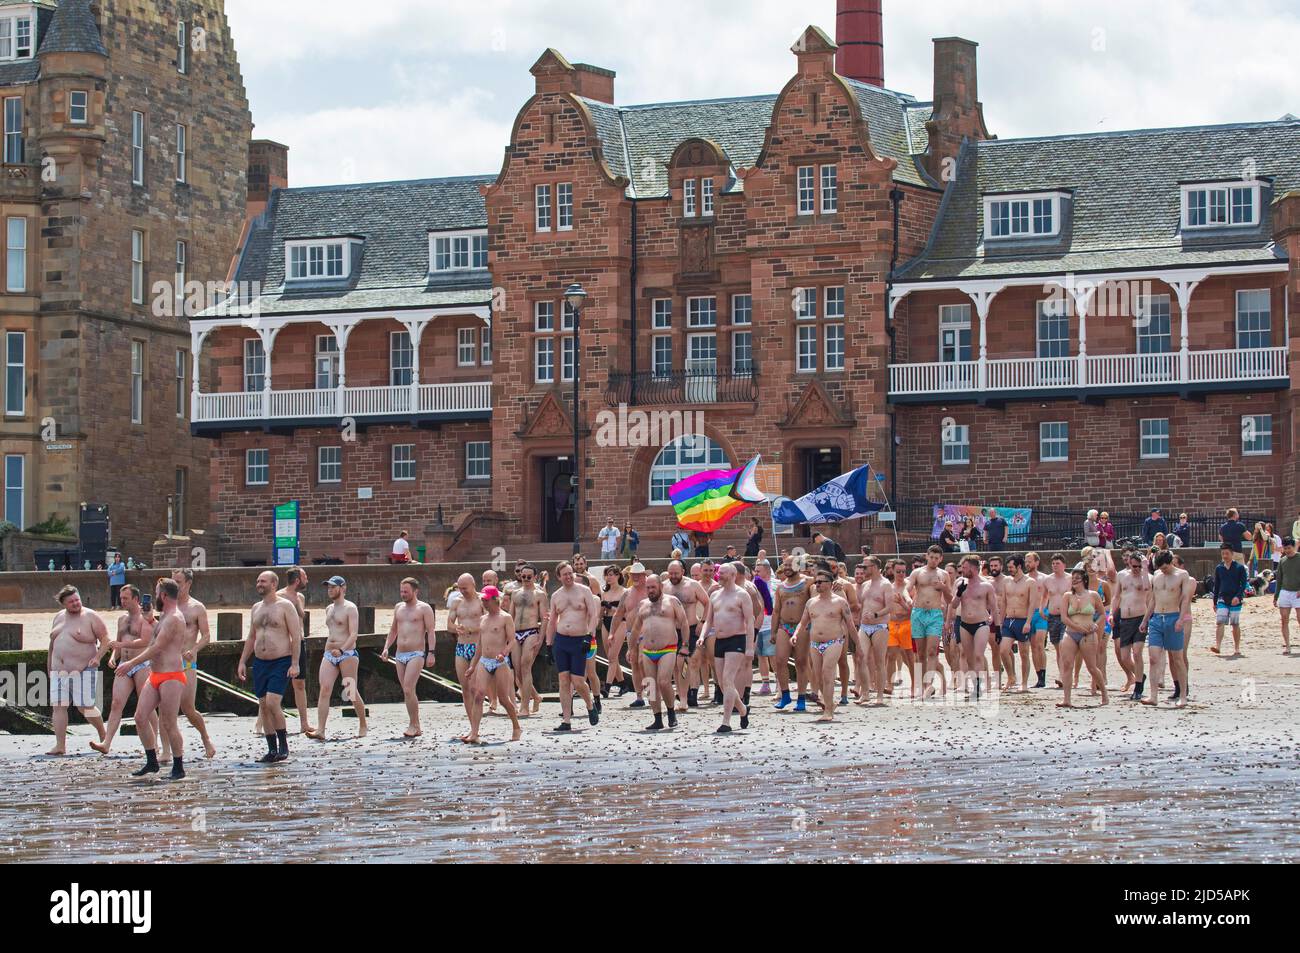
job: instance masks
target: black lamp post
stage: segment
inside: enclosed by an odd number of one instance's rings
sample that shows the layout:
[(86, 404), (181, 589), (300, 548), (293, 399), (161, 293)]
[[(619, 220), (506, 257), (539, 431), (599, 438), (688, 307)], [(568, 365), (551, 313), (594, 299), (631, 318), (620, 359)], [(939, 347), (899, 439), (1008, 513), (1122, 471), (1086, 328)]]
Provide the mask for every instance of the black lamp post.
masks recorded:
[(581, 552), (581, 516), (582, 498), (581, 467), (579, 393), (580, 371), (580, 338), (579, 333), (582, 308), (587, 298), (587, 293), (579, 282), (574, 282), (564, 291), (564, 298), (573, 313), (573, 412), (572, 417), (574, 448), (573, 479), (574, 522), (573, 529), (574, 537), (573, 552), (575, 556)]

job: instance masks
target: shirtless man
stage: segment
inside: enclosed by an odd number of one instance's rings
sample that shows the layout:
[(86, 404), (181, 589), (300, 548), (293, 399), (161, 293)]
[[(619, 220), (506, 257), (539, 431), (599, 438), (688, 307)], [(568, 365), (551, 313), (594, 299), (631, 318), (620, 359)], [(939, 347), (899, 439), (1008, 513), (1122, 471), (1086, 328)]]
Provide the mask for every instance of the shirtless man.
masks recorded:
[[(614, 665), (616, 656), (626, 639), (628, 666), (631, 670), (636, 698), (628, 707), (633, 709), (646, 707), (640, 652), (631, 631), (631, 622), (637, 610), (647, 597), (646, 588), (647, 571), (644, 565), (637, 561), (628, 570), (632, 585), (625, 590), (610, 625), (610, 664)], [(599, 616), (599, 607), (597, 603), (597, 619)]]
[(200, 735), (207, 760), (215, 757), (216, 749), (207, 731), (205, 721), (196, 706), (198, 680), (197, 659), (200, 652), (210, 644), (211, 638), (208, 614), (205, 605), (192, 598), (191, 593), (194, 576), (193, 570), (187, 568), (174, 570), (170, 576), (178, 585), (180, 592), (177, 606), (186, 623), (185, 649), (182, 666), (186, 676), (187, 688), (181, 706), (182, 712)]
[(66, 585), (60, 591), (56, 598), (62, 607), (53, 620), (47, 657), (50, 682), (50, 700), (56, 737), (55, 747), (46, 753), (51, 756), (66, 755), (66, 738), (70, 705), (76, 705), (87, 721), (96, 729), (101, 743), (106, 739), (105, 726), (97, 705), (99, 690), (99, 662), (108, 650), (109, 640), (106, 625), (95, 611), (83, 606), (79, 592), (74, 586)]
[(342, 700), (352, 702), (358, 721), (358, 739), (367, 735), (366, 708), (358, 688), (359, 656), (356, 646), (359, 630), (359, 613), (355, 604), (346, 599), (346, 580), (337, 575), (328, 579), (325, 585), (330, 603), (325, 616), (327, 637), (319, 672), (318, 718), (317, 727), (309, 736), (321, 741), (326, 740), (326, 727), (334, 683), (342, 678)]
[(872, 685), (877, 693), (877, 707), (885, 705), (885, 696), (892, 693), (892, 687), (888, 689), (890, 674), (887, 664), (890, 609), (893, 585), (881, 576), (879, 560), (874, 556), (868, 556), (858, 565), (862, 572), (863, 580), (858, 591), (860, 607), (857, 654), (857, 667), (859, 687), (859, 705), (869, 705)]
[[(764, 617), (764, 603), (761, 595), (751, 579), (752, 573), (742, 560), (736, 560), (731, 563), (736, 572), (736, 585), (747, 593), (751, 599), (755, 628), (755, 652), (758, 652), (759, 631)], [(750, 702), (754, 671), (752, 666), (742, 671), (741, 680), (742, 702), (747, 709)], [(847, 692), (847, 678), (845, 683)]]
[(1110, 605), (1114, 646), (1117, 660), (1126, 677), (1123, 693), (1127, 694), (1132, 689), (1131, 701), (1142, 701), (1145, 687), (1144, 659), (1146, 636), (1142, 624), (1146, 616), (1151, 593), (1151, 580), (1147, 573), (1145, 562), (1139, 553), (1129, 550), (1124, 555), (1125, 569), (1119, 572)]
[(1072, 587), (1071, 577), (1066, 574), (1066, 561), (1062, 554), (1053, 554), (1051, 561), (1052, 573), (1040, 580), (1040, 609), (1047, 616), (1049, 641), (1057, 650), (1058, 673), (1057, 688), (1063, 688), (1065, 679), (1075, 677), (1072, 669), (1068, 672), (1061, 668), (1061, 657), (1060, 646), (1065, 633), (1065, 625), (1062, 619), (1064, 612), (1064, 603)]
[(576, 585), (574, 569), (569, 563), (563, 563), (556, 569), (561, 585), (551, 598), (546, 630), (546, 644), (551, 646), (558, 674), (562, 721), (556, 730), (566, 732), (571, 730), (574, 691), (581, 695), (587, 708), (589, 723), (594, 727), (600, 720), (586, 678), (586, 656), (592, 634), (599, 622), (598, 600), (593, 601), (588, 588)]
[(1177, 572), (1171, 551), (1163, 550), (1155, 555), (1156, 570), (1151, 579), (1152, 592), (1141, 628), (1147, 632), (1151, 678), (1151, 693), (1141, 704), (1159, 706), (1158, 693), (1163, 686), (1166, 655), (1170, 666), (1175, 687), (1172, 699), (1176, 708), (1186, 704), (1185, 694), (1181, 691), (1186, 675), (1186, 663), (1182, 656), (1185, 642), (1185, 632), (1191, 618), (1191, 601), (1197, 585), (1189, 575)]
[[(1014, 656), (1018, 649), (1007, 648), (1007, 658), (1002, 654), (1003, 633), (1000, 625), (992, 630), (992, 649), (994, 668), (997, 672), (997, 687), (1001, 688), (1005, 684), (1008, 689), (1014, 688), (1015, 682)], [(1004, 567), (1003, 556), (993, 553), (987, 559), (985, 580), (993, 586), (1000, 610), (999, 619), (1005, 619), (1005, 590), (1010, 578)], [(1006, 678), (1004, 683), (1002, 676), (1005, 672)]]
[(1035, 688), (1046, 688), (1046, 643), (1048, 632), (1048, 620), (1043, 608), (1042, 584), (1046, 577), (1040, 570), (1040, 556), (1035, 552), (1028, 552), (1024, 558), (1025, 573), (1033, 582), (1035, 589), (1031, 602), (1032, 612), (1028, 626), (1031, 632), (1030, 645), (1033, 667), (1037, 677)]
[(259, 760), (264, 764), (286, 760), (288, 756), (287, 733), (282, 701), (290, 680), (298, 674), (297, 666), (302, 635), (301, 621), (295, 603), (280, 596), (277, 591), (279, 582), (277, 574), (269, 570), (258, 575), (255, 588), (262, 599), (252, 607), (249, 636), (245, 641), (237, 671), (240, 682), (247, 681), (247, 660), (253, 655), (252, 668), (254, 691), (259, 703), (259, 719), (268, 748), (268, 753)]
[(711, 593), (701, 638), (706, 640), (713, 637), (715, 673), (723, 696), (723, 721), (716, 733), (731, 733), (730, 719), (733, 709), (740, 713), (740, 728), (747, 729), (750, 714), (741, 697), (745, 681), (751, 672), (756, 643), (756, 629), (752, 601), (748, 593), (736, 585), (736, 571), (733, 565), (724, 563), (719, 570), (719, 586)]
[(833, 722), (836, 698), (834, 688), (839, 656), (853, 639), (854, 633), (853, 615), (848, 600), (834, 592), (834, 578), (829, 570), (819, 567), (815, 572), (816, 595), (806, 602), (796, 633), (795, 639), (805, 638), (809, 640), (813, 684), (820, 688), (821, 704), (824, 710), (818, 722)]
[(1015, 691), (1015, 659), (1011, 646), (1019, 646), (1021, 676), (1019, 692), (1029, 691), (1029, 674), (1031, 666), (1031, 653), (1029, 645), (1031, 639), (1030, 618), (1032, 610), (1036, 607), (1037, 584), (1025, 572), (1025, 562), (1022, 557), (1012, 555), (1007, 561), (1011, 576), (1005, 579), (1001, 594), (1002, 638), (998, 645), (1002, 666), (1008, 674), (1007, 691)]
[(783, 579), (774, 589), (774, 633), (777, 653), (775, 663), (777, 684), (780, 690), (780, 698), (775, 708), (782, 711), (792, 703), (789, 679), (789, 663), (793, 652), (795, 658), (797, 698), (794, 709), (797, 713), (806, 711), (806, 700), (805, 688), (808, 682), (809, 652), (806, 640), (800, 642), (793, 640), (806, 605), (812, 594), (810, 580), (804, 576), (790, 563), (783, 563), (778, 575)]
[(649, 685), (654, 720), (647, 730), (658, 731), (664, 728), (661, 704), (667, 707), (668, 728), (675, 728), (677, 724), (674, 702), (673, 683), (680, 648), (690, 628), (687, 614), (682, 604), (675, 596), (665, 593), (658, 577), (650, 573), (645, 580), (647, 597), (638, 607), (632, 619), (631, 636), (638, 646), (644, 662), (642, 668)]
[(663, 593), (676, 599), (682, 606), (687, 622), (687, 636), (678, 648), (676, 666), (676, 673), (678, 696), (678, 712), (698, 706), (698, 669), (692, 663), (698, 647), (699, 626), (708, 601), (708, 593), (697, 581), (686, 576), (681, 561), (672, 561), (667, 568), (667, 581), (661, 581), (661, 588)]
[(305, 600), (303, 594), (308, 584), (307, 572), (299, 567), (293, 567), (286, 571), (286, 585), (277, 593), (280, 597), (288, 599), (295, 605), (303, 632), (303, 637), (299, 644), (297, 663), (298, 674), (292, 681), (295, 702), (300, 718), (300, 729), (302, 734), (311, 736), (313, 732), (308, 720), (308, 707), (306, 689), (307, 645), (306, 641), (309, 636), (305, 626), (306, 616)]
[(178, 716), (187, 687), (186, 677), (182, 667), (186, 649), (187, 625), (177, 606), (180, 588), (173, 579), (159, 581), (157, 595), (159, 602), (160, 616), (151, 644), (132, 659), (137, 664), (149, 663), (148, 680), (139, 698), (135, 716), (135, 724), (146, 755), (146, 765), (132, 773), (133, 778), (159, 772), (157, 753), (158, 738), (153, 725), (168, 738), (172, 755), (172, 770), (168, 778), (175, 780), (185, 777), (183, 762), (183, 738), (178, 723)]
[[(403, 738), (415, 738), (422, 734), (419, 716), (418, 681), (423, 668), (434, 666), (434, 642), (436, 635), (436, 622), (433, 610), (429, 604), (419, 600), (419, 580), (409, 577), (401, 581), (399, 592), (401, 601), (395, 605), (393, 620), (380, 657), (388, 662), (390, 646), (396, 645), (394, 658), (408, 716), (408, 725), (403, 734)], [(462, 658), (461, 639), (464, 626), (471, 621), (474, 625), (473, 638), (477, 638), (478, 609), (480, 605), (472, 576), (465, 574), (458, 579), (457, 585), (463, 597), (453, 610), (452, 621), (458, 637), (457, 654), (457, 676), (463, 690), (465, 685)], [(463, 691), (467, 713), (470, 706), (468, 694)], [(465, 607), (472, 599), (472, 607)]]
[[(119, 618), (116, 639), (109, 643), (111, 653), (108, 662), (109, 668), (115, 671), (110, 715), (107, 721), (105, 736), (101, 742), (90, 742), (90, 747), (102, 754), (108, 754), (124, 714), (125, 706), (134, 691), (139, 701), (148, 682), (151, 662), (135, 662), (134, 657), (142, 652), (152, 641), (153, 627), (142, 611), (139, 588), (132, 584), (125, 584), (120, 591), (121, 605), (126, 614)], [(153, 727), (157, 730), (156, 717)]]
[(544, 590), (536, 586), (536, 568), (526, 563), (517, 569), (518, 583), (509, 599), (509, 609), (514, 625), (510, 657), (520, 697), (519, 717), (524, 718), (540, 712), (541, 696), (534, 685), (533, 666), (544, 640), (542, 632), (549, 611), (548, 598)]
[(469, 681), (468, 689), (473, 695), (473, 701), (468, 708), (471, 731), (460, 740), (468, 744), (480, 744), (479, 729), (483, 714), (482, 703), (488, 692), (489, 683), (496, 681), (496, 695), (512, 723), (512, 741), (521, 740), (521, 728), (513, 701), (514, 681), (511, 669), (511, 652), (518, 644), (515, 638), (515, 622), (511, 615), (501, 611), (500, 593), (496, 586), (487, 584), (482, 591), (482, 602), (486, 610), (478, 628), (479, 650), (466, 670), (466, 676)]
[(952, 589), (948, 575), (940, 566), (944, 551), (936, 544), (927, 549), (925, 566), (911, 571), (907, 583), (907, 593), (913, 604), (910, 618), (912, 639), (920, 659), (922, 699), (931, 697), (936, 682), (940, 693), (944, 691), (944, 679), (939, 667), (938, 652), (944, 628), (947, 608), (952, 598)]
[(911, 633), (911, 617), (912, 603), (907, 591), (908, 565), (903, 559), (896, 559), (890, 564), (891, 582), (887, 604), (889, 616), (889, 636), (888, 659), (891, 685), (900, 667), (906, 667), (909, 676), (911, 697), (915, 699), (918, 680), (918, 674), (915, 667), (916, 659)]
[(960, 645), (963, 655), (967, 695), (973, 682), (976, 699), (980, 697), (981, 681), (985, 675), (984, 662), (991, 633), (1001, 626), (1000, 608), (997, 593), (993, 584), (981, 574), (979, 556), (967, 555), (961, 560), (959, 571), (962, 581), (957, 587), (955, 604), (960, 620)]
[[(852, 636), (845, 648), (841, 653), (837, 665), (841, 688), (840, 705), (847, 705), (851, 681), (855, 687), (854, 692), (862, 698), (865, 694), (865, 685), (868, 680), (865, 670), (859, 670), (856, 674), (856, 681), (851, 678), (849, 659), (854, 656), (853, 647), (855, 642)], [(827, 567), (834, 577), (833, 592), (846, 600), (850, 605), (851, 618), (857, 619), (860, 613), (857, 587), (847, 574), (846, 565), (834, 559), (826, 558)]]

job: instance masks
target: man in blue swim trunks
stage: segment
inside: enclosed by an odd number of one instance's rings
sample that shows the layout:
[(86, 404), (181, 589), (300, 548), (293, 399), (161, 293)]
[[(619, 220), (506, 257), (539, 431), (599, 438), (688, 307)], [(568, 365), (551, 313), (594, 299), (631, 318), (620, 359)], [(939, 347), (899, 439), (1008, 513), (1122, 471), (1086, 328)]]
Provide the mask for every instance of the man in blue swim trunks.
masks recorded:
[[(589, 722), (593, 727), (599, 722), (599, 715), (586, 679), (586, 658), (592, 635), (599, 623), (599, 600), (591, 598), (591, 589), (576, 586), (573, 566), (563, 562), (556, 570), (561, 586), (552, 596), (546, 628), (546, 644), (551, 647), (558, 674), (562, 721), (556, 731), (567, 732), (572, 730), (573, 695), (575, 691), (582, 697), (587, 709)], [(642, 567), (642, 583), (644, 579), (644, 567)]]
[(1029, 577), (1035, 587), (1031, 599), (1032, 612), (1029, 621), (1030, 637), (1030, 655), (1037, 680), (1033, 688), (1046, 688), (1046, 644), (1048, 632), (1048, 619), (1042, 608), (1044, 599), (1042, 586), (1046, 577), (1040, 570), (1041, 559), (1037, 552), (1027, 552), (1024, 558), (1025, 575)]
[(356, 647), (359, 627), (359, 613), (356, 605), (346, 599), (346, 580), (335, 574), (324, 583), (330, 603), (325, 618), (327, 637), (319, 672), (318, 716), (317, 727), (307, 735), (317, 740), (326, 740), (325, 726), (329, 713), (333, 686), (341, 677), (343, 701), (352, 703), (358, 719), (358, 739), (367, 734), (366, 708), (358, 689), (359, 654)]
[(245, 643), (237, 669), (240, 682), (247, 681), (247, 662), (252, 655), (253, 688), (259, 704), (259, 718), (269, 750), (260, 760), (263, 764), (279, 762), (288, 758), (287, 732), (282, 700), (292, 678), (296, 677), (302, 629), (296, 604), (278, 595), (279, 578), (276, 573), (268, 570), (258, 575), (255, 588), (262, 599), (252, 607), (249, 635)]
[(1156, 707), (1159, 703), (1158, 693), (1162, 686), (1167, 655), (1174, 684), (1173, 702), (1175, 707), (1185, 707), (1186, 697), (1182, 689), (1186, 681), (1186, 663), (1182, 655), (1186, 629), (1191, 620), (1191, 601), (1196, 589), (1196, 582), (1189, 574), (1177, 572), (1171, 551), (1165, 550), (1157, 553), (1155, 559), (1156, 570), (1152, 577), (1152, 595), (1143, 625), (1148, 635), (1150, 686), (1149, 698), (1143, 699), (1142, 704)]
[(939, 670), (938, 653), (943, 632), (946, 610), (952, 599), (952, 589), (949, 575), (939, 567), (943, 557), (943, 550), (937, 545), (931, 545), (927, 551), (925, 566), (914, 570), (908, 578), (907, 591), (913, 603), (911, 614), (911, 634), (921, 669), (922, 698), (928, 698), (933, 692), (932, 679), (936, 681), (941, 694), (944, 690), (942, 674)]
[[(419, 599), (419, 582), (411, 577), (401, 580), (399, 592), (402, 601), (396, 604), (392, 624), (381, 653), (381, 658), (388, 662), (390, 646), (396, 643), (396, 653), (394, 657), (408, 715), (408, 726), (403, 733), (404, 738), (414, 738), (422, 734), (419, 716), (419, 703), (416, 687), (423, 668), (434, 664), (433, 647), (437, 624), (432, 607)], [(467, 613), (471, 613), (481, 605), (474, 590), (472, 577), (468, 577), (473, 606)], [(466, 599), (457, 604), (455, 612), (459, 613)]]

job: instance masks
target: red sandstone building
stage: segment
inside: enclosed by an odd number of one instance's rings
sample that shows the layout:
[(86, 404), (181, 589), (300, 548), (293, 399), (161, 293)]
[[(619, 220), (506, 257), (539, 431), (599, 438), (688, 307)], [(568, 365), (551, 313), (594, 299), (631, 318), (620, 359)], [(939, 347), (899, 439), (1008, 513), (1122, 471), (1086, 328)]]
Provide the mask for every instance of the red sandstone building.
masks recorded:
[[(635, 525), (654, 554), (675, 526), (665, 489), (692, 470), (739, 464), (760, 453), (792, 497), (861, 462), (885, 474), (890, 497), (921, 502), (1136, 511), (1155, 503), (1206, 511), (1228, 503), (1289, 522), (1300, 509), (1294, 457), (1300, 394), (1289, 314), (1300, 290), (1300, 120), (1015, 140), (992, 139), (977, 95), (976, 44), (956, 38), (934, 40), (934, 88), (927, 102), (884, 88), (878, 4), (840, 17), (840, 46), (811, 26), (793, 46), (795, 72), (777, 95), (619, 107), (613, 73), (546, 51), (535, 64), (536, 93), (521, 107), (499, 172), (482, 177), (314, 189), (268, 188), (237, 266), (238, 279), (262, 283), (261, 297), (193, 322), (194, 348), (212, 356), (214, 379), (195, 383), (193, 431), (213, 438), (213, 529), (226, 562), (268, 558), (271, 506), (295, 498), (303, 504), (303, 558), (382, 558), (400, 528), (425, 537), (430, 557), (483, 555), (495, 544), (517, 553), (563, 552), (573, 533), (573, 373), (579, 355), (582, 533), (590, 545), (607, 515)], [(697, 436), (683, 441), (600, 440), (604, 412), (701, 412)], [(256, 144), (254, 166), (271, 166), (267, 187), (287, 182), (282, 146)], [(564, 292), (574, 282), (586, 291), (577, 343)], [(846, 548), (882, 528), (875, 522), (842, 530)]]

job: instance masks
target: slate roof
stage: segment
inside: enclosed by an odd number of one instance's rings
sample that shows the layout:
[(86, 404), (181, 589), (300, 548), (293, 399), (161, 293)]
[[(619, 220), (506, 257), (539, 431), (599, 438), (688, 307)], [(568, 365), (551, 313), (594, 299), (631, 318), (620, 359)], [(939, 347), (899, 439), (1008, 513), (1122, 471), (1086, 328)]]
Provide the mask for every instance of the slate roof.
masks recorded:
[[(263, 293), (255, 305), (262, 315), (407, 309), (490, 303), (492, 281), (487, 270), (429, 276), (428, 233), (434, 231), (487, 228), (486, 208), (479, 186), (493, 182), (496, 176), (480, 175), (421, 180), (276, 190), (264, 215), (255, 223), (236, 272), (237, 283), (260, 283)], [(315, 282), (285, 289), (285, 240), (355, 236), (363, 239), (348, 280), (338, 282)], [(209, 318), (236, 312), (214, 307), (199, 316)]]
[[(699, 137), (713, 140), (723, 148), (734, 167), (753, 167), (762, 149), (777, 99), (776, 93), (753, 96), (630, 106), (615, 106), (584, 98), (580, 101), (590, 110), (609, 167), (615, 175), (628, 175), (632, 181), (627, 194), (642, 198), (663, 196), (669, 193), (665, 169), (675, 148), (688, 138)], [(867, 122), (869, 138), (877, 154), (899, 160), (894, 179), (914, 185), (932, 185), (921, 172), (914, 158), (925, 151), (928, 141), (923, 122), (929, 117), (929, 105), (917, 103), (912, 97), (847, 79), (858, 100), (860, 112)], [(727, 190), (738, 190), (741, 184), (736, 180)]]
[(107, 56), (95, 18), (90, 9), (90, 0), (60, 0), (40, 41), (39, 53), (66, 52), (89, 52)]
[[(1300, 120), (1290, 118), (1273, 122), (1142, 130), (968, 143), (961, 156), (955, 183), (945, 199), (925, 252), (902, 268), (897, 280), (914, 281), (1015, 276), (1080, 272), (1276, 262), (1284, 258), (1273, 245), (1269, 204), (1274, 197), (1300, 187)], [(984, 247), (983, 195), (993, 193), (1045, 191), (1066, 189), (1072, 193), (1059, 240), (1047, 244), (1021, 243), (1014, 247)], [(1264, 181), (1261, 222), (1253, 228), (1181, 232), (1181, 183), (1239, 179), (1252, 175)]]

